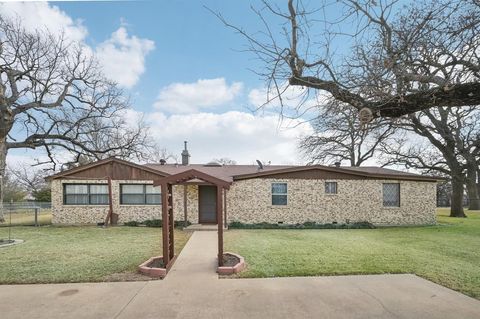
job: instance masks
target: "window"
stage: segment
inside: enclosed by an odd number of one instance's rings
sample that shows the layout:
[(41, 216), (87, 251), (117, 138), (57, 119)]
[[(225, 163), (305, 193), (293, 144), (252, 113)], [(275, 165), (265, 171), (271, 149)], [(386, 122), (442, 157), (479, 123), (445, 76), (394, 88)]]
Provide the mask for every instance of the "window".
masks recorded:
[(287, 205), (287, 183), (272, 183), (272, 205)]
[(89, 185), (89, 203), (93, 205), (104, 205), (109, 204), (108, 185), (96, 185), (93, 184)]
[(325, 182), (325, 193), (328, 194), (337, 194), (337, 182)]
[(146, 204), (161, 204), (161, 195), (160, 186), (154, 187), (152, 186), (154, 185), (145, 185), (146, 187), (146, 198), (145, 200)]
[(144, 185), (135, 185), (131, 184), (133, 185), (121, 185), (121, 204), (145, 204), (145, 202)]
[(400, 207), (400, 184), (398, 183), (384, 183), (383, 186), (383, 206), (388, 207)]
[(64, 184), (64, 204), (69, 205), (109, 205), (108, 185), (104, 184)]
[(122, 184), (121, 189), (120, 200), (121, 204), (130, 205), (157, 205), (161, 204), (161, 195), (160, 186), (154, 187), (153, 185), (139, 184)]

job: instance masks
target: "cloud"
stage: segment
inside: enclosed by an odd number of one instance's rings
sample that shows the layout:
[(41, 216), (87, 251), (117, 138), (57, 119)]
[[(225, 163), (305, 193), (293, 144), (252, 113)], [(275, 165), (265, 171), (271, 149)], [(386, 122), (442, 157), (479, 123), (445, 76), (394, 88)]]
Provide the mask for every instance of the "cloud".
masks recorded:
[(29, 31), (41, 30), (43, 28), (54, 34), (59, 35), (63, 33), (65, 37), (74, 42), (81, 42), (86, 38), (88, 31), (86, 27), (82, 24), (82, 20), (78, 19), (73, 19), (58, 7), (45, 2), (8, 2), (6, 3), (0, 3), (0, 9), (2, 16), (12, 19), (20, 18), (24, 27)]
[(0, 11), (3, 16), (13, 19), (21, 19), (22, 25), (29, 31), (43, 30), (59, 36), (63, 34), (66, 39), (72, 42), (80, 44), (85, 48), (85, 52), (90, 52), (95, 53), (103, 69), (106, 76), (120, 85), (126, 88), (131, 88), (137, 83), (140, 77), (145, 71), (145, 56), (154, 49), (155, 45), (153, 41), (128, 34), (125, 21), (121, 21), (122, 26), (111, 34), (110, 38), (95, 47), (88, 46), (85, 41), (88, 34), (88, 30), (83, 24), (81, 19), (73, 19), (65, 12), (58, 7), (46, 2), (9, 2), (7, 3), (0, 3)]
[(181, 114), (169, 115), (159, 112), (152, 113), (145, 116), (150, 122), (152, 136), (157, 138), (158, 144), (172, 152), (180, 154), (184, 140), (188, 140), (193, 163), (205, 163), (215, 158), (227, 157), (235, 160), (240, 164), (253, 164), (256, 158), (265, 161), (270, 161), (275, 164), (292, 164), (301, 162), (297, 149), (298, 139), (307, 134), (311, 134), (313, 130), (309, 123), (303, 123), (299, 120), (293, 120), (287, 123), (280, 123), (277, 115), (254, 115), (250, 113), (230, 111), (221, 114), (209, 113)]
[(243, 85), (241, 82), (234, 82), (229, 85), (224, 78), (217, 78), (213, 79), (201, 79), (192, 83), (173, 83), (161, 89), (157, 100), (154, 105), (156, 109), (170, 113), (195, 113), (202, 109), (207, 109), (225, 104), (232, 101), (241, 92)]
[(133, 87), (138, 81), (140, 77), (145, 71), (145, 58), (147, 54), (155, 48), (154, 42), (148, 39), (144, 39), (129, 35), (125, 27), (121, 26), (119, 29), (112, 33), (111, 37), (96, 48), (96, 55), (107, 76), (114, 80), (120, 85), (127, 88)]

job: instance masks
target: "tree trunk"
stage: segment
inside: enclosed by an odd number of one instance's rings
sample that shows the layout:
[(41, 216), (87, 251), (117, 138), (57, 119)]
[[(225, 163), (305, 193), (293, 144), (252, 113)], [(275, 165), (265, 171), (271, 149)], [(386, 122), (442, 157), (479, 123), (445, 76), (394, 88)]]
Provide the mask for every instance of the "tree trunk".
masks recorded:
[(452, 174), (452, 187), (451, 208), (450, 217), (467, 217), (464, 212), (463, 206), (464, 188), (464, 182), (462, 176)]
[(476, 165), (475, 161), (472, 163), (467, 163), (467, 178), (466, 180), (467, 192), (469, 200), (469, 210), (480, 210), (480, 201), (478, 189), (477, 184), (477, 178)]
[(3, 203), (4, 197), (4, 180), (5, 176), (6, 160), (7, 150), (6, 139), (2, 139), (4, 140), (0, 140), (0, 223), (5, 221), (4, 220), (4, 207)]

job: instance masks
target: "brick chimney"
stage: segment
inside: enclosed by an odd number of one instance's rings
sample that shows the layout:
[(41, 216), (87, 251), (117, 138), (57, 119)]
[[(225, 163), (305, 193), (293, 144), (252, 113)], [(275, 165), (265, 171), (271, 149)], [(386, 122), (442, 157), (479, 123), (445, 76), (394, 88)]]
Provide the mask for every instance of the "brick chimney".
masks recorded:
[(190, 155), (187, 148), (187, 141), (184, 141), (184, 149), (181, 154), (182, 158), (182, 165), (186, 166), (189, 165), (189, 159)]

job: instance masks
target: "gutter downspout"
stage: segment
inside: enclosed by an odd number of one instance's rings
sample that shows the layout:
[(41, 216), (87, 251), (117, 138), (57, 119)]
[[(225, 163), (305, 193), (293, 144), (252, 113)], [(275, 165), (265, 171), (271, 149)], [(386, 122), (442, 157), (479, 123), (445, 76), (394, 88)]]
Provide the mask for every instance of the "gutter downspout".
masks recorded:
[(224, 226), (226, 230), (228, 228), (227, 215), (227, 191), (225, 188), (224, 193), (224, 203), (223, 207), (224, 211)]

